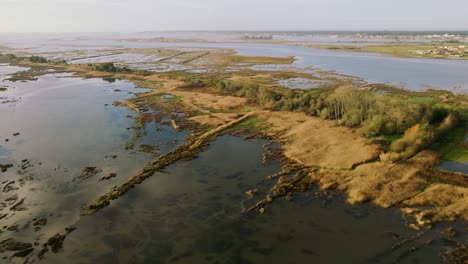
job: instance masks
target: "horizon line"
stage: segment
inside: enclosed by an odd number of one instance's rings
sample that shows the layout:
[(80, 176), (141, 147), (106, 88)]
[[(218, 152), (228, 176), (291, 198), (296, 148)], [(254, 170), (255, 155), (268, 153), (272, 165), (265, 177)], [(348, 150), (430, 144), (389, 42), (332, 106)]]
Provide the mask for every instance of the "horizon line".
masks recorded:
[(318, 30), (278, 30), (270, 29), (272, 30), (250, 29), (226, 29), (228, 30), (218, 29), (214, 30), (210, 29), (196, 29), (192, 30), (188, 29), (175, 29), (171, 30), (146, 30), (124, 31), (0, 31), (0, 34), (36, 34), (51, 33), (55, 34), (72, 33), (141, 33), (164, 32), (201, 32), (224, 33), (244, 33), (249, 32), (272, 33), (289, 33), (293, 32), (304, 33), (344, 33), (348, 32), (353, 33), (376, 33), (374, 32), (382, 33), (386, 32), (391, 33), (411, 33), (409, 32), (420, 33), (435, 32), (439, 33), (446, 32), (448, 33), (453, 32), (464, 32), (468, 33), (468, 29), (453, 29), (415, 30), (407, 29), (403, 30), (389, 29), (376, 30), (366, 29), (338, 30), (335, 29), (327, 30), (322, 29)]

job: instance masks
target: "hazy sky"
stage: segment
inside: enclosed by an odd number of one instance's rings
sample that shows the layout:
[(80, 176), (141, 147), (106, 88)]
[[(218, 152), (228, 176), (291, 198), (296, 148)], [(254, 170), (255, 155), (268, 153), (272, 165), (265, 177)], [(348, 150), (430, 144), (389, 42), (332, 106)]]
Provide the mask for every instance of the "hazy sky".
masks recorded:
[(468, 30), (468, 0), (0, 0), (0, 32), (82, 32), (168, 30)]

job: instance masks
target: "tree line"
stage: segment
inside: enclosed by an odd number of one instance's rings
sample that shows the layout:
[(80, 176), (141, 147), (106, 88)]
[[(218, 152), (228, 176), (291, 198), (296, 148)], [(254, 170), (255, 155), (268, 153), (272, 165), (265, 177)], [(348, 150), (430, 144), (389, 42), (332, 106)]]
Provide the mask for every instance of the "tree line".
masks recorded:
[(185, 78), (185, 87), (192, 88), (208, 86), (214, 87), (220, 92), (246, 98), (251, 102), (270, 110), (299, 111), (328, 120), (333, 120), (339, 125), (355, 128), (358, 134), (365, 137), (374, 137), (384, 135), (398, 135), (402, 137), (390, 144), (390, 149), (396, 154), (387, 158), (394, 160), (404, 159), (410, 157), (431, 144), (440, 136), (457, 125), (458, 118), (456, 112), (439, 105), (425, 103), (412, 100), (410, 96), (400, 95), (357, 88), (352, 85), (338, 82), (319, 89), (307, 90), (294, 90), (259, 84), (259, 82), (252, 80), (234, 81), (220, 77), (213, 78)]

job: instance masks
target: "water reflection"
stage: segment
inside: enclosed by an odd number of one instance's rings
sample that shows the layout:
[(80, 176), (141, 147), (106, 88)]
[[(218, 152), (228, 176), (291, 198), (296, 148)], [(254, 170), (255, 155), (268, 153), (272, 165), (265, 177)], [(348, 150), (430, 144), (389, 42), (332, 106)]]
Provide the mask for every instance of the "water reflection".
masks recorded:
[[(12, 48), (34, 53), (63, 53), (82, 51), (91, 51), (101, 53), (104, 49), (131, 48), (219, 48), (236, 50), (242, 55), (286, 57), (294, 55), (297, 59), (292, 66), (303, 68), (313, 66), (325, 70), (332, 70), (342, 74), (351, 75), (364, 78), (372, 83), (392, 83), (413, 90), (424, 90), (428, 88), (434, 88), (453, 91), (460, 93), (468, 93), (468, 61), (464, 60), (432, 59), (400, 58), (377, 54), (338, 51), (307, 48), (297, 46), (273, 44), (246, 43), (170, 42), (162, 42), (140, 41), (128, 39), (112, 39), (96, 36), (85, 38), (49, 38), (39, 35), (20, 38), (4, 36), (0, 39), (1, 44), (7, 45)], [(184, 65), (154, 65), (148, 68), (148, 64), (139, 63), (138, 68), (152, 70), (174, 70), (189, 69)], [(133, 55), (116, 55), (121, 59), (127, 56), (130, 61), (141, 60), (141, 55)]]
[[(366, 205), (351, 207), (345, 204), (342, 196), (336, 193), (325, 195), (315, 190), (295, 195), (292, 202), (279, 200), (262, 215), (257, 212), (243, 214), (241, 202), (246, 198), (245, 191), (251, 188), (258, 188), (262, 196), (271, 186), (272, 182), (265, 180), (265, 176), (280, 170), (280, 164), (272, 161), (265, 165), (261, 162), (263, 149), (260, 142), (245, 141), (231, 136), (223, 136), (212, 143), (207, 151), (200, 154), (197, 159), (172, 165), (163, 173), (158, 173), (94, 216), (82, 218), (77, 225), (78, 229), (66, 239), (64, 252), (58, 255), (51, 255), (49, 261), (59, 263), (67, 260), (76, 263), (83, 263), (91, 259), (100, 263), (298, 263), (318, 262), (323, 263), (388, 263), (400, 258), (400, 263), (428, 263), (439, 257), (442, 247), (422, 243), (429, 239), (440, 239), (440, 232), (429, 232), (421, 238), (394, 250), (390, 250), (397, 242), (419, 233), (404, 226), (400, 213), (395, 209), (384, 209)], [(413, 246), (421, 247), (421, 253), (409, 255), (405, 253)]]

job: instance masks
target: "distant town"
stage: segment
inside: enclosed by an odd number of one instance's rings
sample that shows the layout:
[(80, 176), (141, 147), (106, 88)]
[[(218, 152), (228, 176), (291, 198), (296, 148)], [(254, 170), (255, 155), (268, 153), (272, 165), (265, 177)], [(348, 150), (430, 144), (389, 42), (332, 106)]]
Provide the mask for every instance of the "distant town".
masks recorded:
[(460, 45), (456, 46), (439, 46), (435, 47), (432, 49), (420, 49), (411, 51), (415, 54), (420, 55), (441, 55), (446, 56), (463, 57), (468, 56), (468, 50), (467, 50), (465, 45)]

